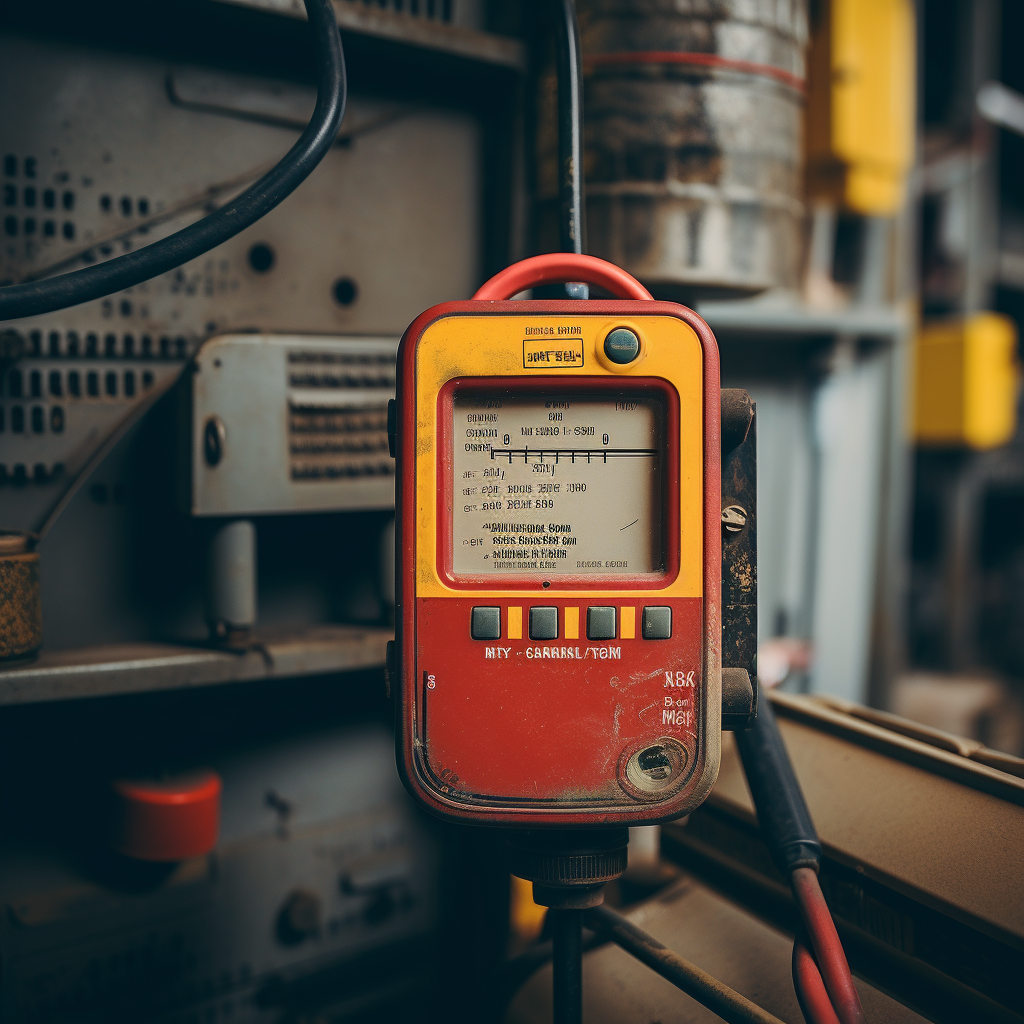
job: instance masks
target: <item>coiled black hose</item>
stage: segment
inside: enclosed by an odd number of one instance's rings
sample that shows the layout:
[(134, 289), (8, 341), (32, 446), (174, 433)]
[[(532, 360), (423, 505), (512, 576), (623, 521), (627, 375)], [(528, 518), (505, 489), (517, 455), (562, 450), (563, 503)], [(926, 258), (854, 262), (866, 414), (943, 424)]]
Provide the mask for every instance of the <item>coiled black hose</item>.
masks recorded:
[(299, 139), (277, 165), (240, 195), (201, 220), (143, 248), (96, 265), (48, 279), (0, 288), (0, 321), (34, 316), (93, 300), (137, 284), (183, 265), (243, 231), (275, 207), (308, 177), (333, 144), (344, 115), (347, 93), (344, 56), (331, 0), (304, 0), (307, 16), (315, 37), (318, 93), (313, 115)]

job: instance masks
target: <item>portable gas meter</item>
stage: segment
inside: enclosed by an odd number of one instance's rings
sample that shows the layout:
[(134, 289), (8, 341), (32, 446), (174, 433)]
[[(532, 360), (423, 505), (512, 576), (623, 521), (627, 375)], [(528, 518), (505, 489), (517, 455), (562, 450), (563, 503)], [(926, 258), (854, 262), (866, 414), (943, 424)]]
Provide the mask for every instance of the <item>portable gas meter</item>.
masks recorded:
[[(654, 301), (629, 275), (593, 257), (556, 255), (525, 261), (486, 285), (473, 301), (436, 305), (408, 328), (399, 350), (395, 432), (398, 464), (398, 615), (395, 665), (399, 763), (407, 787), (426, 808), (447, 819), (507, 825), (619, 825), (672, 819), (700, 804), (715, 780), (720, 757), (721, 538), (718, 350), (712, 332), (696, 314), (678, 304)], [(478, 301), (553, 279), (565, 280), (567, 260), (578, 277), (631, 298), (606, 301)]]

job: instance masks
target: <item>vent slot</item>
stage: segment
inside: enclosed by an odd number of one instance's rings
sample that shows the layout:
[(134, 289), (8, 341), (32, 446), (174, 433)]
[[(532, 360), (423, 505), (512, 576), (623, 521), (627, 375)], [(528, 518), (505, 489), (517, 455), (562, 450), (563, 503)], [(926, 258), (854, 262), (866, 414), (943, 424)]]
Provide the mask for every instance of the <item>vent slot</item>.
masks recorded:
[(394, 390), (396, 381), (395, 355), (391, 353), (357, 352), (338, 352), (297, 350), (288, 353), (289, 372), (288, 385), (294, 389), (341, 390), (362, 389), (381, 389)]
[(292, 373), (288, 383), (294, 388), (336, 389), (371, 388), (382, 388), (395, 389), (395, 372), (364, 372), (352, 371), (348, 372)]
[(350, 5), (376, 8), (403, 15), (423, 18), (444, 23), (451, 23), (453, 19), (453, 12), (454, 0), (349, 0)]
[(388, 476), (395, 474), (394, 462), (388, 456), (387, 415), (386, 403), (328, 409), (292, 404), (289, 409), (289, 455), (291, 479), (295, 481), (311, 481), (359, 477)]

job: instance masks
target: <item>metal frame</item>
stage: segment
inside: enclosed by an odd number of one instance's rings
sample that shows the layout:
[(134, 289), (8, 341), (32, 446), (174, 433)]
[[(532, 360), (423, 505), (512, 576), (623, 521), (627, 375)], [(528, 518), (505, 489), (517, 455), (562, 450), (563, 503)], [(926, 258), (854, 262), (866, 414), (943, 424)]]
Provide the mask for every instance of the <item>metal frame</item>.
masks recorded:
[[(744, 386), (759, 403), (760, 457), (786, 464), (797, 474), (793, 492), (775, 494), (769, 473), (760, 474), (759, 529), (764, 537), (785, 536), (789, 551), (778, 553), (783, 581), (775, 590), (764, 585), (773, 578), (762, 565), (759, 640), (771, 639), (776, 627), (776, 608), (769, 605), (777, 593), (793, 610), (789, 629), (811, 640), (816, 660), (809, 677), (797, 682), (816, 692), (826, 692), (864, 703), (884, 704), (889, 683), (905, 662), (903, 627), (909, 570), (905, 543), (910, 497), (907, 479), (910, 451), (907, 413), (912, 310), (907, 306), (855, 302), (843, 309), (818, 311), (790, 297), (770, 294), (754, 300), (702, 302), (695, 307), (717, 334), (723, 354), (724, 384)], [(772, 354), (802, 364), (804, 384), (778, 397), (804, 425), (807, 446), (800, 451), (773, 426), (771, 395), (761, 396), (759, 369), (743, 365), (771, 363)], [(733, 356), (739, 350), (755, 360)]]

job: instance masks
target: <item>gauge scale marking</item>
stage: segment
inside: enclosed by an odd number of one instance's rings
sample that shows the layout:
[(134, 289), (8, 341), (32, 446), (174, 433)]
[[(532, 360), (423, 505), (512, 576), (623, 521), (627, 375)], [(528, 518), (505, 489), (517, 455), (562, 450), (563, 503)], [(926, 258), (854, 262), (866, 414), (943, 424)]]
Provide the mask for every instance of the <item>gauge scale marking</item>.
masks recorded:
[(664, 408), (660, 399), (649, 394), (624, 396), (522, 396), (456, 395), (452, 403), (453, 473), (457, 500), (453, 512), (453, 571), (456, 576), (538, 572), (548, 575), (631, 575), (661, 572), (664, 564), (662, 514)]

